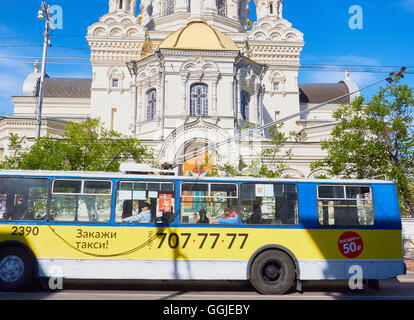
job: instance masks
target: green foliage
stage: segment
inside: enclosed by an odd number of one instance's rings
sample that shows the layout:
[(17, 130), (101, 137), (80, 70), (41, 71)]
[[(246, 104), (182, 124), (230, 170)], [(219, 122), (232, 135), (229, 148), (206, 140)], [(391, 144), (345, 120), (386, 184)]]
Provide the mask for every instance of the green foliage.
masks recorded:
[(5, 158), (0, 165), (1, 169), (45, 170), (84, 171), (110, 171), (114, 172), (119, 171), (119, 166), (121, 162), (131, 159), (141, 163), (144, 159), (152, 158), (152, 154), (144, 147), (140, 143), (137, 139), (124, 136), (114, 131), (105, 129), (102, 125), (99, 119), (89, 119), (81, 123), (68, 122), (66, 131), (60, 139), (56, 139), (49, 136), (38, 138), (35, 144), (26, 151), (22, 149), (21, 140), (17, 135), (11, 134), (9, 147), (14, 151), (11, 156)]
[(414, 200), (414, 195), (412, 186), (414, 174), (413, 168), (414, 160), (414, 126), (413, 122), (414, 108), (414, 90), (405, 85), (388, 85), (387, 87), (381, 88), (369, 103), (365, 103), (365, 99), (361, 96), (350, 105), (342, 106), (333, 114), (338, 123), (333, 130), (331, 138), (322, 142), (322, 148), (328, 152), (328, 156), (324, 160), (313, 163), (310, 167), (314, 170), (321, 167), (329, 169), (332, 175), (347, 178), (368, 179), (389, 179), (396, 182), (398, 192), (403, 213), (409, 213), (414, 214), (413, 206)]
[(280, 131), (283, 125), (280, 125), (271, 127), (268, 133), (270, 138), (268, 147), (263, 148), (257, 159), (248, 164), (240, 163), (237, 167), (228, 163), (222, 164), (215, 164), (215, 168), (214, 175), (227, 176), (233, 177), (234, 176), (267, 177), (270, 178), (284, 177), (283, 172), (286, 168), (283, 159), (285, 158), (290, 159), (292, 155), (292, 150), (289, 149), (283, 153), (283, 148), (286, 144), (288, 142), (296, 136), (296, 132), (290, 132), (288, 135)]

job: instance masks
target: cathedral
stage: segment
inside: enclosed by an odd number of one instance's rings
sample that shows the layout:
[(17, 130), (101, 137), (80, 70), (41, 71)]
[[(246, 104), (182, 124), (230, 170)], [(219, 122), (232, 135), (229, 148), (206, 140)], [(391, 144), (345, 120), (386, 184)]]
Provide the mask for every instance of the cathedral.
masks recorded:
[[(206, 155), (199, 152), (203, 147), (228, 139), (232, 141), (209, 152), (207, 158), (236, 165), (241, 162), (249, 163), (259, 156), (262, 149), (270, 144), (267, 130), (257, 130), (241, 139), (231, 139), (238, 135), (325, 102), (359, 90), (348, 74), (338, 83), (299, 84), (298, 79), (301, 52), (305, 44), (303, 33), (293, 27), (292, 23), (283, 18), (283, 6), (289, 5), (287, 0), (254, 0), (257, 16), (254, 23), (248, 20), (250, 0), (141, 0), (139, 10), (136, 0), (110, 0), (107, 13), (88, 28), (86, 36), (90, 49), (91, 77), (86, 79), (45, 77), (41, 135), (59, 137), (64, 131), (66, 122), (99, 117), (107, 128), (129, 135), (135, 135), (144, 145), (158, 151), (161, 163), (176, 163), (179, 175), (193, 170), (200, 161), (205, 161)], [(332, 112), (341, 104), (349, 104), (356, 96), (352, 95), (313, 111), (303, 113), (300, 117), (286, 121), (279, 130), (296, 133), (295, 138), (284, 147), (291, 150), (291, 157), (281, 155), (286, 166), (285, 175), (289, 177), (312, 178), (324, 173), (310, 171), (309, 162), (323, 158), (324, 154), (320, 147), (320, 140), (328, 137), (334, 123)], [(23, 83), (22, 96), (13, 96), (14, 115), (0, 120), (0, 153), (8, 155), (8, 135), (12, 132), (24, 138), (24, 144), (29, 145), (34, 142), (36, 106), (39, 94), (40, 66), (35, 64), (35, 69)]]

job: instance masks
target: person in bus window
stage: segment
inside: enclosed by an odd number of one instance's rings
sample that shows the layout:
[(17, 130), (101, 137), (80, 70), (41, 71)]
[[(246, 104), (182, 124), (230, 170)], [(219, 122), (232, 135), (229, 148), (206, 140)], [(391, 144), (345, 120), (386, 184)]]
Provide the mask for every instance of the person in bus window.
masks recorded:
[(232, 208), (231, 211), (232, 218), (233, 217), (238, 217), (238, 213), (236, 208)]
[(231, 209), (227, 208), (224, 211), (224, 215), (225, 217), (221, 219), (216, 219), (212, 221), (212, 224), (237, 224), (238, 222), (238, 215), (234, 216), (233, 217), (233, 212)]
[(207, 217), (207, 213), (205, 209), (201, 209), (199, 212), (199, 219), (197, 223), (200, 224), (209, 224), (209, 218)]
[(134, 223), (150, 223), (151, 221), (151, 213), (149, 209), (150, 205), (149, 203), (144, 203), (140, 213), (133, 215), (124, 219), (123, 218), (123, 222)]
[(132, 216), (132, 209), (133, 201), (131, 200), (125, 200), (123, 203), (122, 219), (125, 219), (131, 216)]
[(28, 208), (26, 204), (25, 203), (25, 199), (23, 195), (19, 195), (16, 202), (16, 205), (9, 209), (6, 213), (6, 220), (24, 220), (26, 217), (28, 213)]
[(198, 222), (200, 218), (197, 212), (193, 213), (193, 219), (195, 223), (199, 223)]
[(170, 224), (174, 222), (175, 216), (172, 212), (163, 212), (161, 217), (157, 218), (156, 221), (158, 223), (166, 224)]
[(254, 204), (253, 207), (253, 212), (251, 216), (246, 220), (245, 221), (246, 224), (261, 224), (262, 220), (262, 213), (261, 206), (257, 204)]

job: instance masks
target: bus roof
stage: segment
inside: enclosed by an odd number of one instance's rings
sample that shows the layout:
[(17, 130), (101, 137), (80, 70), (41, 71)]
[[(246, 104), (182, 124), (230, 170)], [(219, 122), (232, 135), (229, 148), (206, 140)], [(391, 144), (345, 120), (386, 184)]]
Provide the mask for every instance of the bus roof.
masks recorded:
[(256, 181), (265, 182), (276, 181), (283, 182), (326, 183), (341, 183), (380, 184), (394, 184), (394, 181), (384, 180), (352, 179), (320, 179), (298, 178), (261, 178), (238, 176), (240, 177), (199, 177), (199, 178), (188, 176), (173, 176), (169, 175), (165, 176), (161, 175), (145, 175), (129, 174), (118, 172), (109, 172), (73, 171), (55, 171), (33, 170), (0, 170), (0, 176), (23, 176), (46, 177), (52, 176), (55, 177), (68, 177), (75, 178), (73, 177), (100, 178), (119, 178), (150, 179), (187, 180), (191, 181), (195, 180), (202, 181), (223, 181), (227, 182), (244, 181)]

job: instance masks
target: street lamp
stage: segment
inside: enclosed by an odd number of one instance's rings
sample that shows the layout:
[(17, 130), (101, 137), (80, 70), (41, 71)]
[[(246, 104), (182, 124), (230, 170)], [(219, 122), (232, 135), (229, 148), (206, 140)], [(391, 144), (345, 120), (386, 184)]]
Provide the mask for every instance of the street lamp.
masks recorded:
[(136, 127), (137, 119), (137, 114), (138, 94), (137, 86), (138, 66), (138, 61), (134, 60), (132, 61), (126, 63), (126, 64), (130, 73), (134, 80), (134, 107), (133, 126), (133, 132), (134, 136), (136, 135), (136, 131), (137, 125)]
[(45, 20), (44, 44), (43, 45), (42, 68), (41, 73), (39, 93), (39, 97), (37, 105), (36, 132), (35, 137), (36, 139), (40, 137), (41, 121), (42, 115), (42, 111), (44, 88), (44, 82), (46, 70), (46, 63), (47, 51), (50, 43), (49, 36), (49, 31), (51, 27), (53, 31), (53, 23), (51, 18), (51, 14), (50, 6), (47, 6), (45, 2), (41, 2), (41, 10), (38, 11), (38, 19), (42, 21)]

